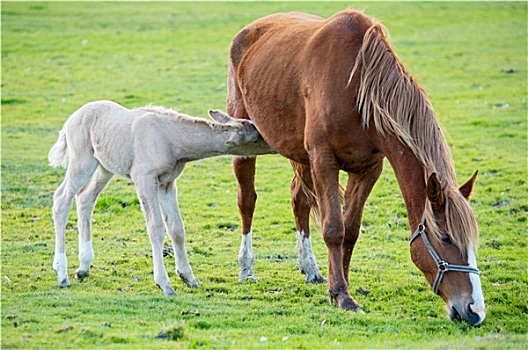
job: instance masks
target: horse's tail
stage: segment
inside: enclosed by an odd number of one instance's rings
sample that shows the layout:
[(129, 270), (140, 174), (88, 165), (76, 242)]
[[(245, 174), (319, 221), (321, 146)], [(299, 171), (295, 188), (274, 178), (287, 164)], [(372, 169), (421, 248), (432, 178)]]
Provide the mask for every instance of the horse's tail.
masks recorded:
[(313, 185), (309, 186), (306, 182), (302, 175), (300, 171), (301, 165), (295, 162), (291, 161), (291, 163), (295, 176), (299, 181), (300, 186), (302, 191), (306, 197), (307, 201), (311, 208), (311, 215), (313, 223), (319, 223), (320, 213), (318, 204), (317, 197), (313, 189)]
[(68, 148), (66, 134), (66, 124), (59, 133), (58, 139), (49, 151), (48, 156), (49, 164), (53, 167), (58, 167), (62, 166), (62, 167), (66, 168), (68, 163)]
[[(310, 214), (312, 223), (317, 227), (320, 227), (320, 212), (316, 194), (314, 188), (313, 190), (313, 185), (309, 186), (301, 175), (300, 170), (300, 165), (297, 163), (292, 161), (291, 164), (296, 177), (300, 182), (301, 188), (311, 208), (311, 212)], [(341, 203), (343, 203), (345, 190), (343, 186), (339, 183), (339, 194)]]

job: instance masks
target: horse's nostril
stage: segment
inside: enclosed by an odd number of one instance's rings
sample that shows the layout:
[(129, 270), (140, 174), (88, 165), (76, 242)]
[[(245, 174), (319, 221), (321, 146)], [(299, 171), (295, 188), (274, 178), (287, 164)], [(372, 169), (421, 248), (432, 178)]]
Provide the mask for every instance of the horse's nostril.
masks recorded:
[(472, 303), (467, 305), (467, 321), (472, 324), (472, 325), (477, 326), (481, 324), (485, 317), (484, 313), (478, 312), (474, 312), (472, 307), (474, 304)]

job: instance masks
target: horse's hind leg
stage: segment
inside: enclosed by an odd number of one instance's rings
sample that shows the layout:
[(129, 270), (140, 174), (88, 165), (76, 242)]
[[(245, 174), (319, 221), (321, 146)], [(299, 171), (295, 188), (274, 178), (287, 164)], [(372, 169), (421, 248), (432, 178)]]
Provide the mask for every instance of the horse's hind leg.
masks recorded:
[(73, 198), (79, 190), (89, 179), (95, 170), (98, 163), (91, 153), (73, 155), (70, 160), (64, 180), (54, 194), (53, 208), (52, 212), (54, 223), (56, 241), (53, 267), (57, 274), (59, 287), (67, 287), (70, 285), (67, 273), (67, 262), (65, 246), (65, 231), (69, 213), (72, 207)]
[(158, 197), (159, 187), (158, 181), (156, 177), (144, 176), (136, 176), (132, 175), (132, 179), (134, 180), (140, 202), (146, 221), (148, 233), (152, 248), (154, 275), (155, 282), (166, 295), (176, 295), (176, 293), (170, 284), (167, 272), (164, 265), (163, 256), (163, 243), (165, 235), (165, 229), (160, 209), (160, 205)]
[(161, 188), (159, 194), (160, 206), (167, 231), (174, 247), (176, 272), (187, 285), (192, 288), (198, 288), (199, 285), (194, 276), (189, 262), (185, 247), (185, 233), (184, 224), (179, 209), (177, 198), (177, 188), (174, 182), (170, 182), (165, 188)]
[(292, 208), (294, 213), (297, 230), (298, 264), (299, 268), (303, 274), (305, 274), (307, 283), (323, 283), (327, 280), (321, 274), (317, 266), (316, 260), (313, 253), (310, 235), (309, 219), (312, 208), (317, 206), (312, 180), (310, 172), (310, 168), (292, 161), (292, 165), (295, 175), (291, 183)]
[(91, 220), (93, 211), (97, 198), (113, 176), (113, 174), (99, 165), (92, 177), (79, 191), (76, 196), (77, 211), (78, 217), (79, 245), (79, 261), (80, 265), (76, 272), (78, 278), (81, 279), (87, 277), (94, 257), (94, 253), (92, 244)]
[(252, 248), (252, 222), (257, 196), (254, 185), (255, 173), (256, 157), (233, 157), (233, 168), (238, 184), (237, 196), (238, 200), (238, 205), (242, 222), (242, 239), (238, 257), (240, 269), (239, 280), (251, 279), (256, 280), (254, 273), (254, 256)]

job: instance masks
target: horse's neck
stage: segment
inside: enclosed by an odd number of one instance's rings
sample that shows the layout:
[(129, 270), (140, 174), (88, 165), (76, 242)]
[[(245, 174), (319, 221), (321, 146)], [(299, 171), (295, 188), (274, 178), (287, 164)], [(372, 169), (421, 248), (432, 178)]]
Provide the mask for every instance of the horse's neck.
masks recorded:
[(411, 150), (395, 139), (391, 146), (387, 148), (386, 155), (394, 171), (406, 206), (409, 224), (412, 232), (417, 227), (424, 212), (426, 197), (426, 190), (425, 171), (421, 163)]

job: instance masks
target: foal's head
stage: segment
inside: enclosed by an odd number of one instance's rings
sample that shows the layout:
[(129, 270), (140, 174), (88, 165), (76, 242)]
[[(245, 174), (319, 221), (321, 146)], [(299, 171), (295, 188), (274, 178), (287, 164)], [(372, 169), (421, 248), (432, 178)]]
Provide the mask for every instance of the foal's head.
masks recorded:
[(256, 141), (259, 137), (259, 133), (252, 121), (243, 119), (236, 119), (218, 110), (209, 110), (209, 115), (217, 122), (221, 124), (219, 131), (220, 130), (226, 133), (226, 145), (231, 146), (237, 146)]
[(429, 177), (427, 185), (427, 200), (425, 213), (418, 228), (411, 240), (411, 255), (415, 264), (423, 273), (436, 294), (440, 295), (446, 303), (448, 312), (452, 320), (458, 320), (462, 319), (476, 326), (481, 324), (485, 317), (483, 297), (479, 273), (476, 263), (476, 252), (478, 241), (478, 228), (468, 201), (477, 173), (460, 188), (442, 188), (441, 184), (434, 173)]

